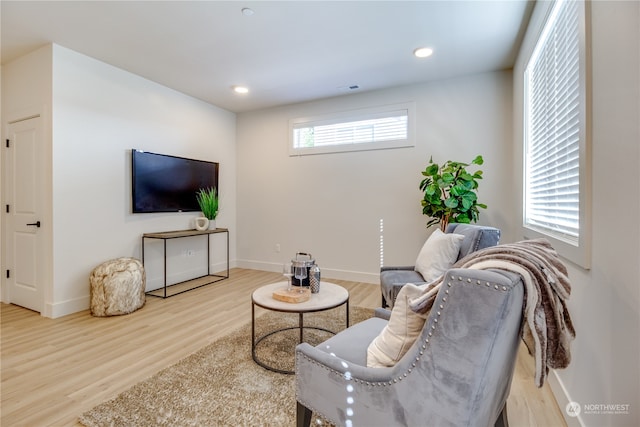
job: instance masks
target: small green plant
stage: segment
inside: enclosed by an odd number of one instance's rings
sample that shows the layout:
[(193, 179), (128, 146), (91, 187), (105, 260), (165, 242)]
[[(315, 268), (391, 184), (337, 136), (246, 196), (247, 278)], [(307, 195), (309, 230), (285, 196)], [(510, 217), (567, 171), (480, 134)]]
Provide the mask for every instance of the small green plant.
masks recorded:
[[(481, 169), (472, 174), (465, 170), (470, 164), (459, 162), (447, 161), (441, 166), (430, 158), (429, 164), (421, 174), (425, 177), (420, 184), (420, 190), (425, 193), (422, 201), (423, 213), (431, 218), (427, 223), (427, 227), (439, 223), (441, 230), (446, 231), (448, 223), (466, 223), (477, 222), (479, 215), (479, 208), (486, 209), (486, 205), (477, 202), (478, 180), (483, 178)], [(476, 165), (483, 165), (483, 157), (479, 155), (470, 163)]]
[(210, 220), (215, 220), (218, 214), (219, 208), (219, 201), (216, 188), (210, 188), (206, 189), (200, 189), (196, 194), (197, 201), (202, 212), (205, 217)]

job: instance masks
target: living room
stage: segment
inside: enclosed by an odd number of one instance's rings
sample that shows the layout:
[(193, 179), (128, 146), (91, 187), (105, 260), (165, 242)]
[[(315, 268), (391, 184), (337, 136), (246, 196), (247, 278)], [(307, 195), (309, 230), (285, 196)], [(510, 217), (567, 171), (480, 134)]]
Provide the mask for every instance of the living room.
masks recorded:
[[(371, 282), (371, 292), (376, 294), (383, 236), (384, 265), (411, 264), (429, 233), (419, 207), (421, 171), (430, 159), (470, 161), (479, 153), (485, 160), (479, 197), (489, 208), (481, 213), (480, 223), (501, 228), (503, 243), (524, 239), (521, 226), (522, 145), (518, 77), (512, 69), (490, 72), (239, 113), (233, 113), (56, 44), (49, 44), (2, 67), (2, 126), (23, 115), (41, 114), (48, 143), (45, 155), (46, 206), (41, 221), (52, 225), (44, 234), (45, 255), (42, 268), (51, 285), (45, 290), (43, 316), (57, 318), (89, 308), (88, 277), (93, 267), (105, 260), (120, 256), (140, 257), (140, 235), (149, 232), (189, 228), (195, 214), (131, 215), (130, 210), (130, 152), (131, 148), (220, 162), (221, 209), (217, 225), (231, 229), (230, 256), (232, 267), (275, 271), (298, 251), (312, 252), (328, 278)], [(578, 335), (572, 346), (573, 360), (568, 369), (554, 373), (554, 392), (562, 410), (565, 403), (631, 405), (628, 415), (585, 414), (579, 419), (583, 426), (640, 424), (639, 319), (640, 230), (635, 217), (640, 207), (640, 183), (636, 170), (639, 159), (639, 44), (640, 11), (637, 2), (592, 2), (591, 11), (592, 120), (591, 124), (591, 269), (567, 262), (573, 290), (569, 304)], [(415, 146), (407, 148), (313, 156), (290, 157), (288, 151), (288, 123), (291, 119), (405, 102), (416, 103)], [(186, 270), (203, 255), (199, 247), (193, 260), (181, 260)], [(214, 266), (222, 266), (224, 256), (215, 246)], [(161, 272), (156, 264), (149, 272), (148, 280), (157, 280)], [(176, 259), (185, 247), (175, 247)]]

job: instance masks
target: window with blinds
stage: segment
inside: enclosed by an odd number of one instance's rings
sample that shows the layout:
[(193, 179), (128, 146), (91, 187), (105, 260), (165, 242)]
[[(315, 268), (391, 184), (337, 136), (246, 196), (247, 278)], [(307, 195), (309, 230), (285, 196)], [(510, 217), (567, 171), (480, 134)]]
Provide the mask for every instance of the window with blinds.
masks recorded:
[(409, 128), (413, 113), (413, 104), (404, 104), (340, 113), (316, 117), (294, 119), (290, 121), (291, 140), (290, 149), (290, 155), (318, 154), (325, 153), (395, 148), (413, 146), (413, 139)]
[(557, 1), (550, 14), (525, 70), (524, 81), (525, 142), (524, 157), (524, 226), (554, 237), (576, 246), (580, 245), (581, 223), (581, 193), (582, 174), (587, 173), (582, 169), (586, 132), (585, 115), (585, 91), (584, 53), (583, 32), (581, 22), (584, 18), (584, 3), (577, 1)]

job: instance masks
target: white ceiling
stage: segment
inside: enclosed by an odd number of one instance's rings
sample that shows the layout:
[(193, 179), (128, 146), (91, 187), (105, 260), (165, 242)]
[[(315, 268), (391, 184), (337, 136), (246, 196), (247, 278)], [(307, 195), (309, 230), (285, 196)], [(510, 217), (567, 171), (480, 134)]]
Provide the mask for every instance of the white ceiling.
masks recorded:
[[(358, 85), (357, 91), (365, 91), (483, 72), (511, 68), (533, 4), (525, 0), (478, 1), (86, 1), (2, 1), (1, 6), (1, 60), (4, 64), (47, 43), (55, 43), (100, 60), (231, 111), (240, 112), (286, 104), (353, 93), (347, 86)], [(411, 52), (420, 45), (434, 48), (433, 57), (419, 60)], [(251, 89), (249, 94), (240, 96), (231, 92), (232, 85), (246, 85)], [(246, 6), (254, 11), (253, 16), (245, 16), (241, 11)]]

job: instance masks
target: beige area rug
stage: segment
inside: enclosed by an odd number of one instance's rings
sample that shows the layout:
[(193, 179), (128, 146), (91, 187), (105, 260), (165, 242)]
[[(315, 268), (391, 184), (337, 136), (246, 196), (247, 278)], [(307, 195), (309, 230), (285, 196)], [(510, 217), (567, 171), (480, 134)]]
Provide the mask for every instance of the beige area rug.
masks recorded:
[[(294, 375), (274, 373), (256, 365), (251, 356), (251, 322), (217, 340), (193, 354), (136, 385), (113, 399), (97, 406), (79, 417), (79, 422), (89, 427), (111, 426), (295, 426), (296, 401), (295, 396)], [(294, 370), (294, 350), (299, 338), (298, 329), (288, 331), (272, 335), (260, 343), (257, 354), (259, 359), (281, 369)], [(298, 314), (268, 312), (256, 318), (256, 336), (260, 337), (273, 330), (288, 326), (297, 326)], [(325, 312), (305, 314), (305, 326), (317, 326), (336, 331), (344, 329), (345, 306)], [(350, 306), (350, 325), (371, 317), (374, 310)], [(331, 336), (325, 332), (305, 329), (305, 341), (317, 345)]]

